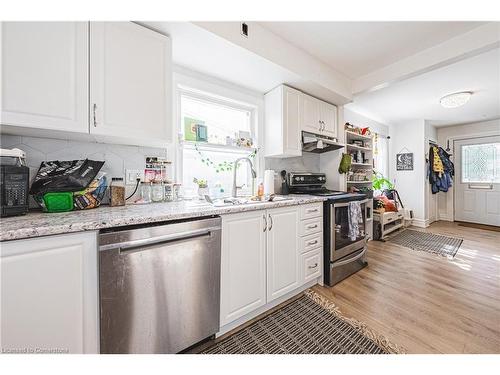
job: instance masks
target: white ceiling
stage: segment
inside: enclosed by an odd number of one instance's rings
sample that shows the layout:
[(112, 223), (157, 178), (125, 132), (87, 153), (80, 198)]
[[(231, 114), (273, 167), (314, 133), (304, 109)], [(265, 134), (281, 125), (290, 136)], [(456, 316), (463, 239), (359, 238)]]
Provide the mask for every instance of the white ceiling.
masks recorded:
[(261, 25), (335, 69), (354, 79), (369, 73), (426, 49), (485, 24), (485, 22), (260, 22)]
[[(362, 93), (354, 97), (353, 103), (347, 104), (348, 108), (380, 122), (393, 125), (406, 121), (416, 119), (423, 119), (428, 120), (436, 126), (476, 122), (500, 117), (500, 49), (498, 48), (490, 51), (426, 73), (391, 85), (386, 88), (371, 92)], [(445, 109), (439, 104), (439, 100), (442, 96), (459, 91), (470, 91), (474, 93), (468, 103), (462, 107), (451, 109)]]

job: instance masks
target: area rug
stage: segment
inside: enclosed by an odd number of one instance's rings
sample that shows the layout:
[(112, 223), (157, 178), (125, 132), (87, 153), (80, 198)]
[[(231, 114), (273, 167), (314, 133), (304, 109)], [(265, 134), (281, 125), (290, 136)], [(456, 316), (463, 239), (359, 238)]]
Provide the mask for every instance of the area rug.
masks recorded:
[(344, 317), (335, 305), (312, 290), (308, 290), (301, 297), (244, 328), (203, 351), (202, 354), (382, 354), (405, 353), (405, 350), (391, 343), (382, 336), (375, 333), (365, 325), (355, 320)]
[(443, 256), (454, 257), (462, 243), (463, 239), (439, 235), (431, 233), (408, 229), (406, 229), (388, 238), (387, 241), (408, 248), (419, 251), (423, 251)]

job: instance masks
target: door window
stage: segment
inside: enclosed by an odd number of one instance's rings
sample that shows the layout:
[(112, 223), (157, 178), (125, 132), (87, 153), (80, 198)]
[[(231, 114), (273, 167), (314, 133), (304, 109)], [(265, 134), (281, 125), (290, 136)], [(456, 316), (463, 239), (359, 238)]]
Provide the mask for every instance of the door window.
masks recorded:
[(461, 149), (462, 169), (461, 167), (462, 173), (461, 179), (462, 183), (500, 183), (500, 143), (489, 143), (483, 144), (463, 145)]

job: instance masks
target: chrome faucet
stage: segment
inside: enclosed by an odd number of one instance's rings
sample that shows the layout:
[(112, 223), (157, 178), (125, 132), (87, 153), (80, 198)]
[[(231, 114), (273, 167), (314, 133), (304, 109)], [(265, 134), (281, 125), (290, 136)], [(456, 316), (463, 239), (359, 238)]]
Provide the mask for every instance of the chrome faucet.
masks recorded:
[(256, 172), (253, 167), (252, 161), (247, 157), (243, 157), (236, 159), (234, 163), (233, 176), (233, 180), (232, 197), (236, 198), (237, 196), (237, 189), (239, 189), (243, 187), (244, 186), (237, 186), (236, 176), (238, 163), (241, 161), (246, 161), (249, 163), (251, 171), (252, 177), (252, 188), (253, 190), (254, 181), (257, 175)]

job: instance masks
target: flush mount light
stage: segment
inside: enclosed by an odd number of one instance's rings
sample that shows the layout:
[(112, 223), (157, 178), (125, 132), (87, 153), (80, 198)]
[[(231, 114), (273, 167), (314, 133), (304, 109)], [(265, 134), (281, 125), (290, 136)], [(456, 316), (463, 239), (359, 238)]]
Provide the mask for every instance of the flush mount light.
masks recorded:
[(469, 100), (472, 94), (472, 92), (466, 91), (464, 92), (459, 92), (450, 94), (445, 96), (440, 99), (440, 104), (445, 108), (454, 108), (459, 107), (467, 103)]

